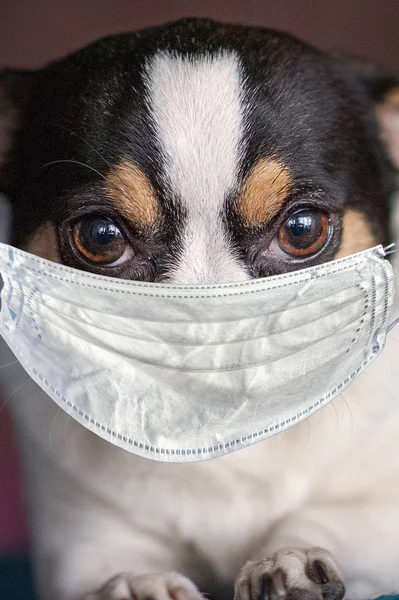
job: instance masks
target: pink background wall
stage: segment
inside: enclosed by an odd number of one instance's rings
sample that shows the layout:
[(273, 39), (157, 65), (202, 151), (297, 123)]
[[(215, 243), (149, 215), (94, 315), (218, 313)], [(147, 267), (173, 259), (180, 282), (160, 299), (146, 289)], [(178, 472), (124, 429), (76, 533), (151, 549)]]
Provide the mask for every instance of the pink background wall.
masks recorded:
[[(399, 73), (398, 55), (399, 47), (399, 0), (140, 0), (34, 0), (0, 0), (0, 67), (9, 66), (36, 68), (88, 42), (107, 34), (144, 27), (187, 16), (204, 16), (220, 20), (273, 27), (287, 30), (322, 48), (336, 47), (367, 56)], [(9, 419), (5, 410), (0, 412), (0, 553), (24, 548), (27, 537), (18, 484), (17, 467)]]
[(354, 52), (365, 54), (393, 68), (397, 67), (399, 12), (399, 0), (160, 0), (44, 0), (1, 0), (0, 5), (0, 65), (37, 66), (106, 34), (153, 25), (185, 16), (204, 16), (221, 20), (281, 28), (287, 30), (321, 47), (340, 46)]

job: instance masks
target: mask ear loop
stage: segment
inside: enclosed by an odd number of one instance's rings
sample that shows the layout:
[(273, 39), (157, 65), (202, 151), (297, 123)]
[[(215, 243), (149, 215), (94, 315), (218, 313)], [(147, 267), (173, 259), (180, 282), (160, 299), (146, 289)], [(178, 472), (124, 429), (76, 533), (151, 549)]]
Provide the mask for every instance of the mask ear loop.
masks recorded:
[(399, 322), (399, 317), (398, 317), (390, 324), (389, 325), (387, 329), (387, 335)]
[[(399, 248), (395, 249), (393, 249), (396, 245), (396, 243), (394, 242), (383, 248), (384, 253), (384, 257), (385, 256), (399, 252)], [(387, 328), (387, 335), (399, 322), (399, 318), (398, 316)]]
[(384, 253), (384, 257), (385, 256), (398, 252), (399, 252), (399, 249), (391, 249), (394, 248), (396, 245), (396, 243), (394, 242), (383, 248)]
[[(385, 246), (385, 248), (383, 248), (384, 254), (384, 256), (387, 256), (389, 254), (394, 254), (395, 252), (399, 252), (399, 248), (398, 248), (395, 250), (391, 250), (392, 247), (393, 249), (396, 245), (396, 243), (395, 242), (391, 242), (393, 243), (388, 245), (390, 246)], [(386, 251), (388, 250), (389, 252)]]

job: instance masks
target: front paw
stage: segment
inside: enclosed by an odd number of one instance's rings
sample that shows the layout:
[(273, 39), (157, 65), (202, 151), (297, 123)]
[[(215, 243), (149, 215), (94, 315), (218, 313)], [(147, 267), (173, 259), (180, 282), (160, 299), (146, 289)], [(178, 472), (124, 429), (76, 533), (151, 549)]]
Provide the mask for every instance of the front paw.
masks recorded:
[(341, 600), (346, 592), (341, 571), (329, 552), (320, 548), (313, 548), (306, 551), (295, 549), (286, 549), (278, 551), (269, 557), (247, 562), (241, 570), (236, 580), (234, 600)]
[(192, 581), (177, 573), (171, 572), (169, 573), (137, 576), (135, 577), (129, 574), (120, 574), (114, 577), (97, 591), (85, 597), (84, 600), (205, 600)]

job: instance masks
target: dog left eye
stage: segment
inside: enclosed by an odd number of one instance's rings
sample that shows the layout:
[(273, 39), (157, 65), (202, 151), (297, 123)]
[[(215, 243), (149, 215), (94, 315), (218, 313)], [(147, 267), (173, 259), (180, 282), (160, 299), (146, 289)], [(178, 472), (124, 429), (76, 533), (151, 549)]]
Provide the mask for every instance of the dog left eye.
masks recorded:
[(72, 241), (75, 248), (79, 255), (91, 263), (100, 266), (105, 266), (110, 267), (122, 264), (133, 256), (133, 250), (126, 241), (123, 234), (118, 226), (111, 220), (105, 217), (98, 216), (84, 217), (74, 225), (72, 229)]
[(276, 238), (279, 247), (285, 254), (294, 258), (300, 259), (306, 258), (316, 253), (324, 246), (328, 239), (331, 230), (329, 217), (325, 212), (315, 209), (307, 208), (294, 212), (280, 227)]

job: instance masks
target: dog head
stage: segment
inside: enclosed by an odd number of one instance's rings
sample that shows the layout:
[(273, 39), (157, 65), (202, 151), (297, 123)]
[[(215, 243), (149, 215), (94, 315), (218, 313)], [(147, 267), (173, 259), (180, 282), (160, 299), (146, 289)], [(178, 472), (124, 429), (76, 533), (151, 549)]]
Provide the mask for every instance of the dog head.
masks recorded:
[(0, 187), (11, 200), (13, 244), (44, 257), (99, 274), (140, 280), (185, 283), (211, 283), (261, 277), (306, 267), (389, 241), (389, 205), (395, 186), (394, 161), (399, 162), (399, 95), (394, 78), (359, 62), (319, 51), (286, 34), (270, 30), (220, 24), (204, 20), (188, 19), (160, 27), (103, 39), (37, 72), (5, 71), (0, 75)]

